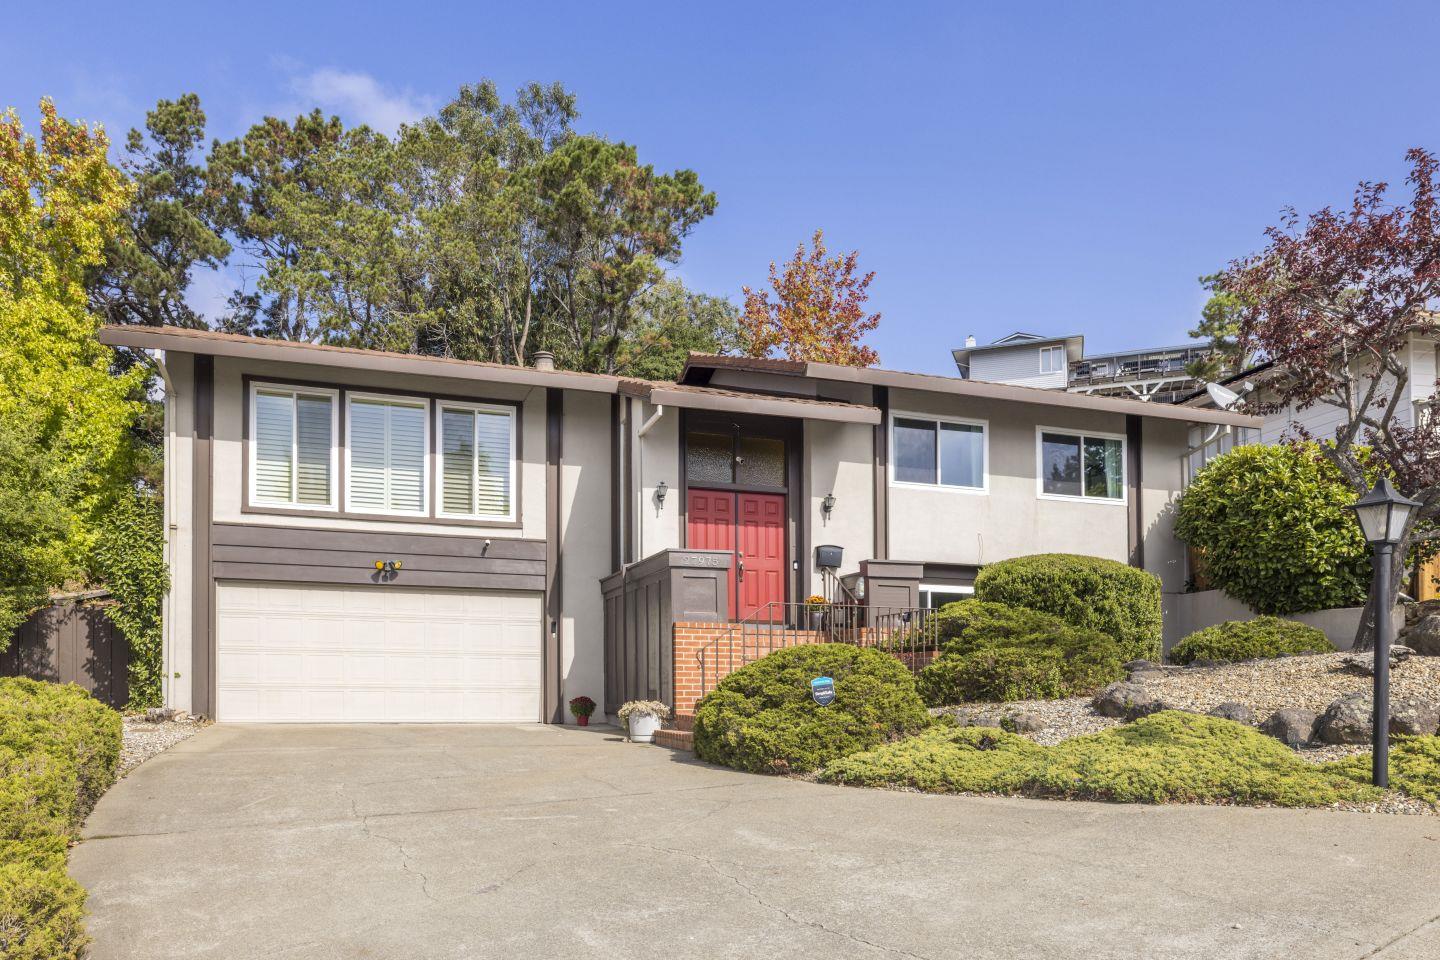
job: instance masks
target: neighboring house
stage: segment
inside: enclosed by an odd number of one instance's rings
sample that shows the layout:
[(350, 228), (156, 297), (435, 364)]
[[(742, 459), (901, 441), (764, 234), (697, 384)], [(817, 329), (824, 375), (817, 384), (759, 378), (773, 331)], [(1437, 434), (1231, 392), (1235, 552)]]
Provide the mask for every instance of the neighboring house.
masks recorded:
[[(1419, 417), (1427, 416), (1435, 397), (1437, 376), (1440, 376), (1440, 342), (1413, 334), (1402, 356), (1410, 373), (1407, 388), (1396, 411), (1396, 423), (1402, 426), (1413, 426)], [(1317, 403), (1298, 411), (1292, 406), (1264, 414), (1258, 442), (1269, 444), (1277, 443), (1289, 436), (1307, 435), (1318, 440), (1333, 437), (1337, 428), (1346, 421), (1346, 414), (1341, 408), (1325, 403)], [(1273, 362), (1264, 362), (1225, 379), (1220, 383), (1238, 392), (1246, 382), (1254, 386), (1253, 399), (1263, 403), (1271, 398), (1266, 383), (1280, 373)], [(1179, 401), (1187, 407), (1214, 408), (1215, 404), (1202, 387)]]
[(166, 388), (166, 528), (172, 588), (165, 604), (164, 669), (166, 703), (225, 721), (562, 721), (568, 698), (589, 694), (609, 713), (633, 695), (684, 700), (697, 652), (680, 646), (681, 623), (708, 622), (712, 633), (734, 620), (791, 621), (810, 594), (913, 609), (963, 596), (984, 563), (1041, 551), (1074, 552), (1129, 562), (1159, 575), (1167, 594), (1184, 589), (1184, 553), (1170, 526), (1191, 430), (1257, 424), (1240, 414), (944, 377), (781, 360), (692, 356), (679, 384), (555, 370), (544, 356), (531, 368), (321, 346), (172, 328), (106, 327), (104, 343), (158, 351)]
[(1089, 354), (1084, 354), (1084, 338), (1080, 335), (1049, 337), (1018, 331), (989, 345), (976, 346), (974, 337), (967, 338), (966, 346), (951, 352), (963, 378), (1029, 386), (1106, 396), (1119, 396), (1163, 402), (1173, 402), (1203, 385), (1185, 371), (1190, 362), (1208, 357), (1212, 351), (1208, 344), (1196, 343)]

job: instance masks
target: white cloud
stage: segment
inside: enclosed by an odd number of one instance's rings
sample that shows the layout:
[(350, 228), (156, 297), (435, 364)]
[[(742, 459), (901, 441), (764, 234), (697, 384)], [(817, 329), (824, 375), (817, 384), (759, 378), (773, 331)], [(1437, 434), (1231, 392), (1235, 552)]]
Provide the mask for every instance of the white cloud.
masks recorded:
[(222, 267), (217, 270), (196, 266), (192, 271), (190, 283), (185, 293), (185, 302), (213, 327), (228, 310), (228, 299), (233, 291), (242, 285), (241, 280)]
[(434, 98), (418, 95), (409, 90), (389, 90), (374, 77), (366, 73), (328, 68), (321, 68), (294, 79), (291, 85), (294, 94), (304, 102), (300, 108), (307, 111), (317, 106), (329, 113), (337, 114), (349, 124), (363, 123), (388, 135), (393, 135), (402, 123), (412, 122), (434, 111), (436, 104)]

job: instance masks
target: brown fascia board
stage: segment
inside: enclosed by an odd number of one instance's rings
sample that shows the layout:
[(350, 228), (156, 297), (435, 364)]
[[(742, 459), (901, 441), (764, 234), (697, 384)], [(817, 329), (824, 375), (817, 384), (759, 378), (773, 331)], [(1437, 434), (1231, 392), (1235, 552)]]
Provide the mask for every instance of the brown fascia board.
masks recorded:
[(811, 420), (875, 425), (881, 422), (881, 412), (873, 406), (838, 403), (723, 391), (709, 391), (695, 388), (679, 389), (657, 384), (649, 389), (647, 398), (653, 405), (722, 412), (789, 417)]
[(269, 339), (186, 328), (106, 325), (99, 330), (99, 341), (111, 346), (160, 350), (244, 359), (281, 362), (412, 375), (579, 390), (609, 394), (618, 392), (618, 377), (569, 371), (545, 371), (519, 366)]
[(1103, 397), (1062, 391), (945, 377), (812, 362), (806, 365), (805, 375), (816, 379), (858, 383), (987, 399), (1190, 422), (1252, 427), (1262, 426), (1262, 418), (1234, 412), (1179, 406), (1113, 397)]

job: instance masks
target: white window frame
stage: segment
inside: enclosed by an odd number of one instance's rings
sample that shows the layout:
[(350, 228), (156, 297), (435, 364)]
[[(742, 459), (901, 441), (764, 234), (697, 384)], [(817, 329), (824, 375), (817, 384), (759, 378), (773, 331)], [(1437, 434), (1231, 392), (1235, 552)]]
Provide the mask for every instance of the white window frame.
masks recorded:
[[(449, 519), (497, 521), (514, 522), (517, 516), (516, 509), (518, 497), (518, 431), (519, 425), (516, 406), (445, 400), (436, 400), (434, 404), (432, 432), (435, 438), (433, 454), (434, 462), (434, 480), (436, 503), (436, 516)], [(505, 414), (509, 419), (509, 512), (505, 514), (456, 513), (444, 511), (443, 481), (443, 447), (441, 443), (443, 427), (443, 415), (446, 410)], [(475, 492), (478, 497), (478, 483)]]
[(917, 588), (917, 601), (923, 609), (939, 609), (926, 606), (923, 595), (927, 594), (940, 593), (957, 594), (973, 598), (974, 592), (974, 585), (963, 585), (932, 583), (921, 582)]
[[(248, 424), (246, 450), (248, 478), (247, 487), (247, 499), (250, 506), (282, 510), (339, 512), (339, 425), (340, 391), (333, 388), (301, 386), (282, 382), (251, 381), (246, 399)], [(258, 394), (262, 393), (287, 394), (292, 398), (292, 460), (291, 481), (292, 499), (288, 502), (260, 498), (256, 488), (258, 439), (256, 410)], [(298, 404), (293, 401), (302, 396), (325, 396), (331, 401), (331, 431), (328, 504), (298, 503), (299, 464), (298, 459)]]
[[(903, 489), (938, 490), (971, 495), (988, 495), (990, 471), (990, 429), (988, 420), (963, 418), (922, 413), (890, 411), (887, 425), (888, 461), (887, 472), (890, 486)], [(895, 421), (899, 419), (924, 421), (936, 424), (936, 483), (897, 480), (895, 476)], [(951, 485), (942, 483), (942, 468), (940, 452), (940, 426), (944, 423), (967, 426), (979, 426), (982, 431), (982, 484), (978, 487)]]
[[(433, 430), (432, 403), (429, 397), (396, 394), (374, 393), (346, 390), (345, 395), (345, 423), (344, 454), (345, 476), (344, 492), (346, 512), (364, 516), (431, 517), (431, 492), (434, 477), (432, 436)], [(418, 511), (403, 511), (387, 509), (369, 509), (358, 510), (352, 505), (351, 484), (353, 478), (352, 459), (352, 434), (354, 418), (351, 414), (352, 404), (358, 400), (421, 408), (424, 414), (423, 434), (424, 450), (422, 473), (422, 508)]]
[[(1065, 353), (1066, 348), (1061, 345), (1051, 345), (1039, 347), (1039, 372), (1043, 374), (1058, 373), (1066, 370), (1067, 364)], [(1059, 354), (1059, 365), (1047, 366), (1047, 358)]]
[[(1126, 506), (1128, 502), (1129, 484), (1128, 441), (1124, 434), (1056, 426), (1036, 426), (1035, 433), (1036, 492), (1039, 499), (1119, 506)], [(1082, 469), (1081, 494), (1075, 495), (1048, 493), (1044, 488), (1043, 434), (1047, 432), (1080, 438), (1081, 443)], [(1088, 439), (1118, 440), (1121, 444), (1121, 498), (1090, 496), (1083, 493), (1084, 488), (1083, 471), (1084, 440)]]

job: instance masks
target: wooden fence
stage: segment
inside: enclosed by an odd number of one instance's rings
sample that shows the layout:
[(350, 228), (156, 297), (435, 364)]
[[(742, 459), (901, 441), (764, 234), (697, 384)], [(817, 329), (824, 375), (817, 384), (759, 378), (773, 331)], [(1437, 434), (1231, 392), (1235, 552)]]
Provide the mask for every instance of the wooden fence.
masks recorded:
[(88, 690), (98, 699), (117, 708), (125, 706), (129, 696), (127, 675), (129, 655), (128, 644), (105, 612), (108, 594), (100, 593), (63, 598), (36, 612), (17, 632), (8, 648), (0, 653), (0, 676), (24, 676), (52, 682), (73, 682)]

